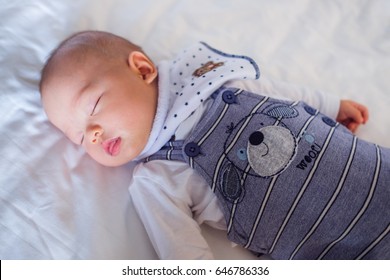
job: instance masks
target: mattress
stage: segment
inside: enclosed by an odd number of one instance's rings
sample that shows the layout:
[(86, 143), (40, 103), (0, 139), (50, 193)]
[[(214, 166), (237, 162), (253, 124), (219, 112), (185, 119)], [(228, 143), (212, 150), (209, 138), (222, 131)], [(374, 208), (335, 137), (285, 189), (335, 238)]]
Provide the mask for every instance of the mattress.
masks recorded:
[[(354, 1), (331, 0), (327, 1), (301, 0), (284, 1), (220, 0), (159, 1), (145, 0), (82, 0), (78, 1), (20, 0), (2, 2), (0, 9), (0, 182), (0, 259), (157, 259), (157, 256), (131, 201), (128, 190), (134, 163), (114, 168), (104, 167), (90, 159), (83, 150), (69, 142), (60, 132), (49, 123), (42, 108), (38, 87), (41, 68), (53, 48), (70, 34), (83, 30), (103, 30), (122, 36), (142, 46), (154, 61), (170, 58), (181, 49), (197, 41), (203, 41), (226, 52), (247, 55), (257, 61), (263, 73), (271, 78), (318, 89), (365, 104), (370, 110), (370, 121), (356, 132), (359, 137), (390, 148), (390, 78), (390, 0)], [(217, 259), (254, 259), (253, 255), (241, 248), (231, 245), (224, 232), (202, 226), (203, 233)]]

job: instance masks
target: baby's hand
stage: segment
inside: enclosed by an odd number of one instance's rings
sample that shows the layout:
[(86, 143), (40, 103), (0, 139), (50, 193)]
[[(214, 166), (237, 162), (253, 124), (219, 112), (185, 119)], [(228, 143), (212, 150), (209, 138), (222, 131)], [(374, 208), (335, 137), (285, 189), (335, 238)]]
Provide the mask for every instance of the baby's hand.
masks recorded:
[(349, 100), (342, 100), (341, 99), (339, 112), (336, 120), (340, 123), (347, 127), (347, 128), (353, 132), (355, 132), (360, 125), (366, 123), (368, 119), (369, 115), (367, 107), (356, 102)]

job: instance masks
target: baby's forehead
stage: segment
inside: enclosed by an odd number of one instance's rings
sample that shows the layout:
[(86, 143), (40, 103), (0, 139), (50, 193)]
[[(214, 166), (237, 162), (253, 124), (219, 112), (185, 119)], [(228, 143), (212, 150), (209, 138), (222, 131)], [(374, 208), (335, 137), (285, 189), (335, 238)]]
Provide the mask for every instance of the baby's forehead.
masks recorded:
[(58, 78), (62, 79), (66, 78), (79, 79), (84, 79), (88, 76), (93, 75), (107, 66), (109, 61), (102, 56), (96, 53), (92, 52), (85, 52), (82, 50), (64, 54), (59, 56), (53, 64), (51, 72), (51, 77), (55, 80)]
[(87, 62), (91, 61), (92, 60), (105, 60), (104, 56), (99, 51), (84, 47), (85, 46), (81, 45), (79, 46), (75, 46), (69, 49), (66, 49), (62, 51), (58, 54), (57, 65), (59, 62), (59, 67), (62, 65), (72, 65), (77, 66), (75, 65), (81, 66)]

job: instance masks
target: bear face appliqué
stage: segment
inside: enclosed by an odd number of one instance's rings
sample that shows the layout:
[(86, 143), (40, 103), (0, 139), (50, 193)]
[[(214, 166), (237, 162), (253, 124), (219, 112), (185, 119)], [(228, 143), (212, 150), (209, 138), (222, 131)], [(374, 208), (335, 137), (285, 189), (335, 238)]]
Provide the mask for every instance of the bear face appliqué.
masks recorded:
[(256, 131), (251, 134), (248, 141), (247, 152), (247, 157), (250, 165), (257, 174), (262, 177), (268, 177), (276, 175), (285, 169), (289, 165), (295, 154), (296, 144), (296, 139), (289, 129), (279, 126), (267, 126)]
[[(249, 115), (236, 124), (231, 124), (228, 128), (227, 132), (229, 135), (226, 140), (225, 145), (225, 151), (239, 132), (241, 136), (226, 156), (228, 161), (236, 168), (245, 174), (252, 176), (267, 178), (277, 175), (287, 168), (294, 158), (296, 154), (297, 144), (297, 138), (283, 122), (283, 118), (294, 118), (299, 114), (296, 110), (284, 104), (276, 103), (271, 105), (262, 112)], [(249, 126), (243, 130), (241, 126)]]

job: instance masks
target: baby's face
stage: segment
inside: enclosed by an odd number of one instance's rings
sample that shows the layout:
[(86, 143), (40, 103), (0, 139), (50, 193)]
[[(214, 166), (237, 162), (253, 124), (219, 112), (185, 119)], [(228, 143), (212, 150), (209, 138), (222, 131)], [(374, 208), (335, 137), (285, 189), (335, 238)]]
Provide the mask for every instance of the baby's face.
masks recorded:
[(51, 78), (42, 92), (42, 101), (47, 114), (50, 121), (57, 127), (74, 143), (83, 146), (88, 154), (99, 163), (108, 166), (119, 166), (132, 160), (140, 154), (147, 143), (154, 119), (157, 103), (157, 86), (155, 79), (157, 75), (148, 80), (145, 75), (140, 75), (135, 67), (125, 63), (120, 66), (107, 66), (95, 61), (91, 61), (80, 67), (65, 66), (58, 74)]

